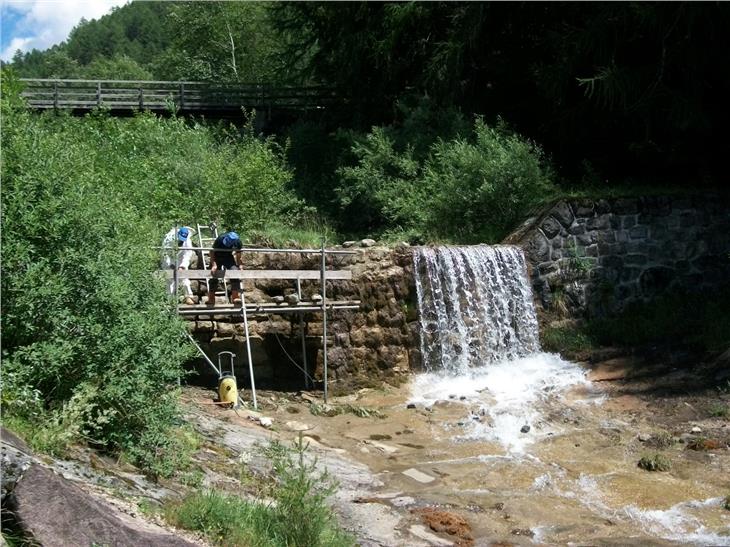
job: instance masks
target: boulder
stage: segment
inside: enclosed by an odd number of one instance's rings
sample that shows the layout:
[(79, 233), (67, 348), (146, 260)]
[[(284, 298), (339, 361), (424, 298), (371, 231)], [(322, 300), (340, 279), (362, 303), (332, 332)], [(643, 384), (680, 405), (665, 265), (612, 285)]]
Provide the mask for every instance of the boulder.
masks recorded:
[(46, 547), (65, 547), (71, 545), (107, 545), (111, 546), (150, 545), (162, 547), (191, 547), (195, 545), (143, 521), (132, 518), (114, 509), (103, 500), (89, 494), (76, 485), (38, 464), (32, 464), (18, 481), (10, 497), (8, 507), (13, 513), (20, 529), (33, 537), (34, 541)]

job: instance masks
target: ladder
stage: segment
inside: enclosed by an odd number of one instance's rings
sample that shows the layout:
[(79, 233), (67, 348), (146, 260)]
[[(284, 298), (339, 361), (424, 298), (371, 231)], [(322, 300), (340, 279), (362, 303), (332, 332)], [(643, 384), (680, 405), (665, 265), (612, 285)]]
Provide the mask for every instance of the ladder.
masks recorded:
[[(212, 247), (214, 242), (218, 236), (218, 230), (215, 222), (211, 222), (208, 224), (197, 224), (198, 247), (203, 248), (208, 248)], [(201, 250), (202, 265), (202, 269), (206, 271), (210, 268), (210, 251)], [(223, 278), (223, 282), (224, 294), (227, 295), (227, 286), (225, 278)], [(210, 280), (206, 278), (206, 289), (209, 291)], [(203, 235), (205, 230), (208, 235)]]

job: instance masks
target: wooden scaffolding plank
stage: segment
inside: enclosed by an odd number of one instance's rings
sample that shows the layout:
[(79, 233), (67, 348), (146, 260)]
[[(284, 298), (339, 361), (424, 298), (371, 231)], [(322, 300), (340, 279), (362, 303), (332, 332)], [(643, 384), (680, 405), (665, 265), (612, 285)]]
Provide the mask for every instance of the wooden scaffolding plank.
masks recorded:
[[(215, 277), (221, 279), (273, 279), (271, 280), (283, 279), (320, 280), (322, 273), (320, 270), (218, 270), (212, 275), (210, 271), (204, 270), (180, 270), (177, 272), (179, 280), (186, 279), (209, 279)], [(348, 270), (330, 270), (325, 272), (325, 276), (327, 280), (352, 280), (352, 272)], [(172, 278), (174, 272), (171, 270), (162, 270), (167, 278)]]

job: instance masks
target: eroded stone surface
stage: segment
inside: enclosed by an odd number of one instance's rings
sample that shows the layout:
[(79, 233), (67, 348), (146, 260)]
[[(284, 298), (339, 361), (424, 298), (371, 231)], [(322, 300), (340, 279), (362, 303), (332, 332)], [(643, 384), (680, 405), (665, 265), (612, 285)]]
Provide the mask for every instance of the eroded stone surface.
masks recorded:
[(32, 464), (18, 481), (9, 499), (9, 505), (20, 527), (34, 538), (38, 543), (47, 547), (65, 547), (71, 545), (152, 545), (163, 547), (191, 547), (195, 544), (158, 529), (152, 525), (119, 513), (101, 499), (92, 496), (74, 484), (41, 465)]

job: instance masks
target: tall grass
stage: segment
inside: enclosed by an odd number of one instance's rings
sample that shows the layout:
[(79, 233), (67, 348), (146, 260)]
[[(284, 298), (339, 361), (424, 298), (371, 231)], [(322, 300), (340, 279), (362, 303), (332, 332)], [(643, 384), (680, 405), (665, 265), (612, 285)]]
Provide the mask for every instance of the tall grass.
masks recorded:
[(272, 500), (268, 503), (243, 499), (235, 494), (210, 491), (193, 493), (178, 504), (167, 506), (165, 514), (167, 519), (176, 526), (201, 532), (215, 544), (227, 546), (266, 547), (342, 547), (354, 545), (354, 538), (340, 529), (326, 499), (336, 490), (336, 482), (324, 472), (317, 471), (317, 460), (306, 454), (307, 446), (300, 438), (291, 449), (275, 442), (264, 449), (264, 456), (271, 462), (275, 480), (272, 492)]

